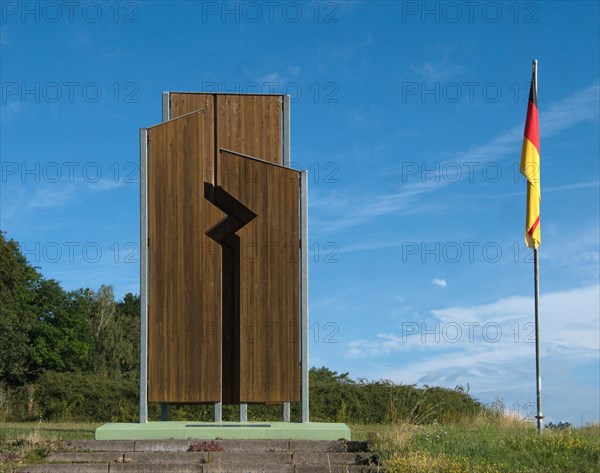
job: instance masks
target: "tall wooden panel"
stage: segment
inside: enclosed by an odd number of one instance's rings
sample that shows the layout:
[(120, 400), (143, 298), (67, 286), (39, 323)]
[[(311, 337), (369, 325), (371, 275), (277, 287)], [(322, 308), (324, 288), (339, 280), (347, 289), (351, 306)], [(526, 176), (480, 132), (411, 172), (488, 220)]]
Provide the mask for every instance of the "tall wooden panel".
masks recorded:
[(300, 401), (301, 378), (300, 345), (300, 265), (299, 172), (283, 166), (283, 96), (188, 93), (170, 93), (169, 101), (170, 120), (147, 130), (147, 214), (149, 243), (148, 252), (148, 401), (165, 403), (251, 403)]
[(170, 101), (171, 120), (200, 110), (203, 110), (204, 122), (204, 137), (202, 145), (203, 149), (202, 158), (205, 163), (205, 169), (207, 174), (206, 181), (214, 184), (215, 138), (214, 95), (209, 94), (185, 93), (169, 93)]
[(217, 119), (217, 149), (225, 149), (251, 156), (259, 157), (266, 161), (277, 164), (282, 164), (282, 120), (283, 100), (282, 96), (249, 95), (216, 95)]
[(203, 108), (206, 112), (206, 118), (214, 119), (213, 107), (215, 95), (207, 93), (179, 92), (169, 92), (170, 107), (170, 118), (173, 119), (185, 114), (187, 114)]
[(148, 214), (149, 236), (149, 296), (148, 329), (149, 345), (148, 398), (150, 402), (197, 403), (221, 401), (221, 292), (220, 285), (221, 263), (220, 249), (204, 232), (225, 216), (204, 197), (205, 183), (213, 180), (211, 150), (207, 145), (211, 140), (211, 119), (206, 119), (205, 112), (196, 112), (148, 129)]
[(222, 150), (219, 157), (221, 171), (217, 176), (217, 184), (227, 193), (257, 215), (236, 232), (239, 237), (240, 251), (239, 274), (239, 324), (240, 328), (239, 341), (239, 392), (240, 402), (280, 402), (300, 400), (300, 310), (299, 275), (300, 271), (299, 184), (299, 172), (291, 169)]
[(203, 108), (207, 119), (212, 116), (210, 131), (216, 130), (215, 134), (211, 136), (215, 150), (214, 159), (218, 150), (222, 148), (246, 155), (255, 156), (273, 163), (282, 164), (283, 142), (283, 129), (282, 125), (283, 115), (283, 96), (277, 95), (245, 95), (170, 92), (170, 103), (171, 119)]

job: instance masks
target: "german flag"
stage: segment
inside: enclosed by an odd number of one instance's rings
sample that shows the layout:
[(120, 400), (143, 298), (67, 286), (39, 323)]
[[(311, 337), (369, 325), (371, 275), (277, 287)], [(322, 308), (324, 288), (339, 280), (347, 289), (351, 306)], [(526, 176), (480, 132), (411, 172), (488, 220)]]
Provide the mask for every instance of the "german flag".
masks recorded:
[(520, 172), (527, 180), (527, 200), (525, 240), (528, 247), (537, 249), (541, 243), (540, 224), (540, 203), (541, 199), (540, 180), (540, 151), (538, 117), (537, 82), (537, 61), (533, 61), (532, 72), (532, 76), (526, 120), (520, 165)]

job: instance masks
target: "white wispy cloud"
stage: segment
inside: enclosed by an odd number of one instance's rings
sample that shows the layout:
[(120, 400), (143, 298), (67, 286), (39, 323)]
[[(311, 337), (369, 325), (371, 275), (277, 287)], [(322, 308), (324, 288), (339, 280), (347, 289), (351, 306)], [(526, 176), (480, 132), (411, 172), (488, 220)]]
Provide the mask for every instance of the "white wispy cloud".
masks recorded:
[(352, 296), (360, 292), (361, 288), (358, 286), (353, 286), (343, 291), (337, 292), (333, 295), (327, 297), (323, 297), (316, 299), (310, 301), (310, 311), (327, 313), (329, 312), (336, 311), (347, 310), (349, 301), (352, 300), (350, 296)]
[(543, 192), (559, 192), (567, 190), (571, 190), (587, 188), (600, 188), (600, 181), (596, 180), (597, 181), (584, 182), (564, 185), (560, 186), (546, 187)]
[(286, 79), (285, 77), (278, 72), (270, 72), (268, 73), (263, 75), (259, 77), (257, 81), (259, 84), (268, 83), (272, 83), (281, 85), (281, 84), (285, 83)]
[[(513, 296), (499, 299), (487, 304), (471, 306), (458, 306), (432, 310), (423, 320), (403, 322), (399, 332), (377, 334), (375, 338), (355, 340), (347, 344), (346, 353), (347, 357), (386, 357), (399, 352), (419, 353), (420, 358), (393, 370), (386, 369), (384, 376), (393, 380), (407, 382), (447, 384), (449, 378), (470, 381), (480, 378), (492, 379), (485, 372), (496, 373), (511, 371), (513, 365), (530, 359), (533, 345), (533, 297)], [(561, 358), (573, 362), (597, 359), (600, 347), (598, 334), (600, 330), (600, 285), (542, 294), (540, 301), (541, 325), (541, 344), (544, 354), (561, 353)], [(493, 379), (492, 384), (497, 389), (499, 381)]]
[(28, 200), (26, 207), (30, 209), (61, 206), (71, 201), (75, 195), (75, 186), (71, 185), (64, 186), (56, 186), (52, 188), (46, 187), (36, 190)]
[(404, 185), (402, 191), (382, 194), (359, 192), (351, 192), (347, 194), (337, 192), (332, 196), (323, 195), (324, 203), (318, 205), (320, 212), (327, 215), (312, 217), (312, 224), (323, 230), (336, 231), (363, 224), (375, 218), (387, 215), (413, 215), (418, 214), (423, 215), (446, 209), (446, 203), (430, 201), (426, 202), (419, 201), (418, 196), (429, 192), (439, 184), (431, 181), (424, 183), (411, 183)]
[(123, 187), (124, 181), (119, 179), (116, 183), (114, 179), (100, 179), (99, 181), (92, 183), (88, 184), (90, 189), (102, 191), (108, 191), (119, 188)]
[[(546, 187), (543, 188), (543, 194), (550, 193), (568, 191), (574, 190), (594, 188), (600, 188), (600, 181), (596, 180), (597, 181), (592, 181), (576, 183), (558, 186)], [(521, 190), (523, 191), (509, 193), (499, 194), (491, 194), (479, 197), (485, 199), (493, 199), (511, 197), (522, 196), (526, 194), (526, 190)]]
[(118, 182), (108, 179), (102, 179), (95, 183), (87, 182), (34, 182), (32, 177), (32, 182), (20, 182), (16, 180), (10, 181), (2, 185), (1, 191), (1, 206), (0, 210), (2, 219), (1, 224), (5, 227), (13, 227), (18, 224), (36, 218), (39, 213), (46, 210), (56, 211), (77, 202), (84, 202), (91, 196), (91, 192), (110, 192), (124, 187), (123, 179)]
[[(373, 219), (386, 215), (406, 215), (431, 213), (444, 210), (448, 207), (443, 203), (434, 203), (433, 198), (423, 202), (423, 195), (438, 191), (451, 183), (446, 179), (431, 179), (424, 183), (420, 182), (404, 184), (400, 191), (382, 194), (351, 191), (347, 194), (336, 192), (330, 196), (322, 195), (318, 197), (324, 201), (318, 206), (326, 215), (319, 215), (313, 220), (322, 230), (336, 231), (363, 224)], [(598, 109), (597, 104), (599, 100), (600, 86), (596, 84), (575, 92), (559, 102), (549, 105), (547, 110), (540, 113), (540, 126), (543, 136), (551, 136), (582, 122), (598, 119)], [(474, 146), (464, 151), (453, 153), (448, 161), (456, 164), (472, 162), (481, 164), (500, 159), (509, 154), (513, 155), (519, 152), (523, 134), (523, 124), (519, 124), (482, 144)], [(464, 179), (469, 173), (463, 173)], [(444, 169), (444, 162), (439, 168)]]
[(13, 101), (7, 103), (0, 106), (0, 115), (3, 120), (8, 120), (14, 117), (24, 110), (24, 102), (20, 101)]
[[(356, 60), (357, 56), (367, 54), (366, 52), (374, 43), (373, 36), (370, 34), (352, 43), (344, 42), (345, 43), (327, 41), (321, 42), (314, 56), (317, 61), (320, 70), (325, 71), (333, 67), (339, 68), (341, 63), (349, 63)], [(351, 64), (355, 67), (355, 61)]]
[[(586, 88), (576, 91), (560, 101), (550, 104), (546, 109), (542, 107), (539, 113), (539, 122), (540, 134), (542, 138), (548, 138), (580, 123), (591, 120), (597, 120), (599, 116), (599, 110), (597, 105), (600, 100), (600, 84), (595, 84)], [(522, 142), (524, 123), (519, 123), (510, 129), (503, 132), (497, 136), (480, 145), (475, 146), (463, 152), (454, 153), (449, 162), (472, 162), (483, 163), (498, 160), (508, 154), (515, 154), (515, 151), (520, 152), (519, 146)]]
[(429, 61), (411, 66), (411, 70), (423, 76), (427, 80), (431, 82), (446, 80), (464, 72), (464, 68), (451, 62), (448, 57), (444, 57), (443, 59), (437, 62), (433, 62)]
[[(460, 385), (470, 388), (472, 395), (486, 403), (500, 399), (522, 414), (532, 415), (535, 411), (533, 297), (512, 296), (481, 305), (451, 307), (433, 310), (421, 321), (405, 323), (403, 332), (381, 333), (372, 339), (354, 340), (346, 345), (346, 356), (351, 359), (360, 359), (368, 367), (354, 374), (372, 379), (388, 379), (398, 383), (452, 387)], [(600, 286), (597, 284), (569, 290), (542, 293), (540, 304), (540, 335), (543, 387), (544, 413), (548, 421), (567, 420), (572, 423), (578, 423), (589, 406), (596, 406), (587, 421), (597, 420), (597, 399), (600, 394), (597, 383), (600, 342), (599, 338)]]
[[(351, 244), (340, 247), (339, 253), (346, 253), (368, 251), (383, 249), (387, 249), (400, 247), (407, 243), (404, 241), (382, 241), (377, 238), (370, 239), (366, 238), (362, 238), (360, 243)], [(413, 238), (412, 240), (417, 241), (417, 238)]]
[(447, 287), (447, 282), (445, 279), (441, 278), (435, 278), (431, 280), (431, 282), (432, 284), (443, 288)]
[(600, 84), (594, 84), (594, 85), (578, 91), (570, 95), (564, 99), (556, 103), (550, 104), (547, 109), (541, 108), (539, 113), (540, 125), (540, 133), (542, 138), (554, 135), (568, 128), (585, 121), (592, 120), (597, 120), (599, 112), (598, 104), (600, 100)]
[(8, 29), (7, 25), (3, 25), (3, 27), (0, 31), (0, 44), (2, 45), (6, 45), (10, 44), (9, 36), (8, 33)]
[(596, 222), (579, 228), (577, 232), (572, 232), (565, 228), (566, 232), (561, 232), (556, 237), (549, 239), (548, 243), (544, 244), (542, 253), (543, 257), (551, 266), (553, 270), (563, 272), (568, 269), (578, 274), (587, 280), (597, 280), (599, 272), (600, 253), (599, 249), (600, 243), (600, 227), (596, 219)]

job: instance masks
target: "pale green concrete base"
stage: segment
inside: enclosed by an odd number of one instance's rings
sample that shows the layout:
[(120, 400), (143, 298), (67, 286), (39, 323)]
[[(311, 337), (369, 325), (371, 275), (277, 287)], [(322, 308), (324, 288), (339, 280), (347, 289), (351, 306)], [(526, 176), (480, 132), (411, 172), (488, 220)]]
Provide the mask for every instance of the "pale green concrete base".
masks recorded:
[(149, 422), (145, 424), (133, 423), (112, 423), (106, 424), (96, 429), (95, 436), (96, 440), (133, 440), (204, 439), (208, 440), (219, 439), (283, 439), (306, 440), (337, 440), (342, 439), (351, 440), (351, 432), (347, 425), (340, 423), (299, 423), (277, 422), (251, 422), (245, 423), (227, 422), (217, 423), (195, 422)]

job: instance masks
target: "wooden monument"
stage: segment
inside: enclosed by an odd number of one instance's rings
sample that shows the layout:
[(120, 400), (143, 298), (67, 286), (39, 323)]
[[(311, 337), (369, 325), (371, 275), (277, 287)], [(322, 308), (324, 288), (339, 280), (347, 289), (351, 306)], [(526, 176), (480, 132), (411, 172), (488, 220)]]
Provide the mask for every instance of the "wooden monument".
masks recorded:
[(147, 422), (148, 402), (162, 403), (163, 407), (176, 403), (214, 403), (216, 421), (221, 421), (221, 404), (241, 404), (240, 420), (245, 421), (247, 403), (282, 403), (284, 421), (290, 418), (289, 402), (302, 401), (302, 421), (308, 422), (307, 265), (307, 174), (290, 168), (289, 95), (251, 95), (171, 92), (163, 94), (163, 123), (141, 130), (141, 339), (140, 422)]

